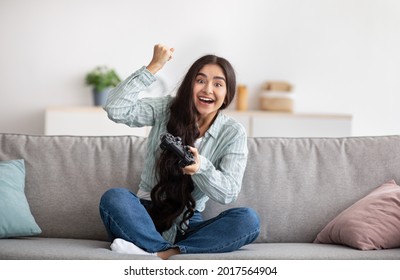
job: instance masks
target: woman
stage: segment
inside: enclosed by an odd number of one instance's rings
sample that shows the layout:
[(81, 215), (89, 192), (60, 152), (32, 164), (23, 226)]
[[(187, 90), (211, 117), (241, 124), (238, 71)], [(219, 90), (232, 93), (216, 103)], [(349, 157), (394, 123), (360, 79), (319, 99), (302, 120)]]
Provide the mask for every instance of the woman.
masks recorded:
[[(249, 208), (235, 208), (225, 211), (213, 219), (203, 221), (201, 214), (209, 198), (223, 204), (229, 203), (235, 200), (239, 193), (247, 159), (247, 138), (244, 128), (237, 122), (221, 113), (232, 101), (235, 95), (236, 81), (234, 70), (228, 60), (212, 55), (207, 55), (200, 58), (191, 66), (184, 78), (175, 97), (169, 96), (158, 98), (139, 98), (138, 94), (156, 80), (154, 76), (172, 57), (174, 49), (161, 45), (156, 45), (149, 65), (138, 70), (115, 88), (108, 98), (105, 108), (111, 120), (134, 127), (152, 126), (147, 142), (147, 157), (145, 162), (138, 193), (135, 194), (126, 189), (118, 188), (108, 190), (100, 200), (100, 213), (110, 237), (114, 239), (111, 249), (118, 252), (136, 254), (154, 254), (165, 260), (174, 254), (226, 252), (232, 251), (252, 242), (257, 238), (260, 230), (257, 214)], [(171, 152), (160, 148), (160, 136), (167, 132), (181, 138), (184, 145), (188, 145), (193, 155), (195, 163), (182, 168), (178, 164), (179, 158)]]

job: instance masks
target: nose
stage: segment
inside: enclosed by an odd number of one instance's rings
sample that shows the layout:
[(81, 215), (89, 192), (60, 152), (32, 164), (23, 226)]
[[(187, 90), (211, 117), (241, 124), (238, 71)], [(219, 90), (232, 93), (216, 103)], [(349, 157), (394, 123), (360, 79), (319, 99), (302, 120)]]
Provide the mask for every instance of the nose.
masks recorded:
[(205, 83), (204, 89), (203, 89), (205, 93), (210, 94), (213, 92), (213, 87), (212, 83), (207, 83), (206, 85)]

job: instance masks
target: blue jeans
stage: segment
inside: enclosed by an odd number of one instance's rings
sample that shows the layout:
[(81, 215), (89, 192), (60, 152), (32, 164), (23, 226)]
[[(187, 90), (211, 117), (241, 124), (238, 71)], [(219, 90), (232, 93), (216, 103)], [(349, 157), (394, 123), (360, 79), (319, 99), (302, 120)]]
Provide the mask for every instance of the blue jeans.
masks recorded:
[(228, 209), (212, 219), (204, 221), (201, 216), (200, 212), (196, 211), (194, 215), (189, 222), (189, 230), (183, 235), (178, 233), (173, 244), (165, 240), (162, 236), (156, 229), (152, 220), (146, 209), (151, 202), (149, 201), (140, 200), (135, 194), (124, 188), (114, 188), (105, 192), (100, 201), (100, 214), (104, 224), (111, 239), (120, 238), (133, 243), (137, 246), (151, 253), (163, 251), (173, 248), (179, 248), (181, 253), (213, 253), (228, 252), (236, 250), (243, 246), (252, 242), (258, 237), (260, 231), (259, 220), (255, 211), (249, 208), (236, 208)]

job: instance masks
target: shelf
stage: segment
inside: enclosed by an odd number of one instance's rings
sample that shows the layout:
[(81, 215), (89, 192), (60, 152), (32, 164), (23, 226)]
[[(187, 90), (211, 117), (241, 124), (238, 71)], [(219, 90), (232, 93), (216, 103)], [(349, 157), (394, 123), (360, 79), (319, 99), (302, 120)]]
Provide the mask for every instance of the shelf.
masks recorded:
[(95, 136), (104, 135), (108, 136), (115, 135), (134, 135), (146, 137), (150, 131), (150, 127), (132, 128), (123, 124), (118, 124), (110, 120), (102, 107), (51, 107), (46, 109), (45, 118), (45, 135), (78, 135)]
[(345, 114), (296, 113), (282, 112), (252, 111), (241, 111), (227, 110), (225, 113), (241, 122), (247, 130), (247, 134), (252, 137), (346, 137), (351, 136), (351, 130), (352, 116)]
[[(225, 110), (225, 114), (234, 118), (240, 122), (246, 129), (248, 136), (253, 137), (344, 137), (351, 136), (351, 128), (352, 116), (343, 114), (323, 114), (301, 113), (272, 112), (260, 111), (245, 111)], [(46, 109), (45, 124), (45, 134), (50, 135), (86, 135), (90, 136), (105, 135), (134, 135), (147, 137), (151, 127), (131, 128), (125, 125), (115, 123), (108, 119), (106, 112), (100, 107), (50, 107)]]

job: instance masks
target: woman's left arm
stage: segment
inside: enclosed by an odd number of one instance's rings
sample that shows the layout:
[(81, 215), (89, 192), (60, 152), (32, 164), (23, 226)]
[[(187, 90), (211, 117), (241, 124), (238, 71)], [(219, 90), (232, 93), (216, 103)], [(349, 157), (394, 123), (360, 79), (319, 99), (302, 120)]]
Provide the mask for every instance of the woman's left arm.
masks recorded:
[[(196, 149), (195, 152), (195, 158), (197, 157), (198, 168), (195, 167), (195, 172), (192, 176), (192, 180), (198, 188), (210, 198), (222, 204), (227, 204), (236, 200), (240, 191), (243, 177), (246, 166), (248, 150), (247, 149), (247, 137), (245, 133), (239, 133), (224, 146), (221, 152), (221, 156), (216, 166), (205, 157), (198, 154)], [(190, 169), (191, 166), (185, 167)]]

